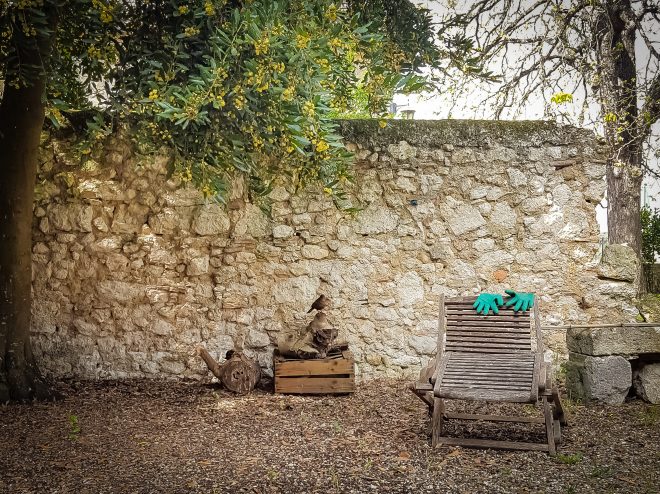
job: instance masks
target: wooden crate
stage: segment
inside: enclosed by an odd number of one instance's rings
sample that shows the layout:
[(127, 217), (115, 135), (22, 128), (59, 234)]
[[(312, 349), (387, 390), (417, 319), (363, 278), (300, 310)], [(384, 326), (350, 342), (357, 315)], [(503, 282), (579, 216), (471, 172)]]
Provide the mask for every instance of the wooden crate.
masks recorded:
[(274, 362), (275, 378), (275, 392), (287, 394), (340, 394), (353, 393), (355, 389), (354, 370), (354, 362), (353, 355), (346, 350), (337, 355), (322, 359), (312, 359), (308, 360), (296, 359), (287, 359), (275, 354)]

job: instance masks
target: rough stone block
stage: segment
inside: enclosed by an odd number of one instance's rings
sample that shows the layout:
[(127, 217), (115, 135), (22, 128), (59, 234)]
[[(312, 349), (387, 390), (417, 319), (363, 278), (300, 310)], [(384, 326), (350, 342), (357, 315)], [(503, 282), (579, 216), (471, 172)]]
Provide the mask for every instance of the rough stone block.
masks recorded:
[(399, 223), (399, 219), (397, 215), (389, 209), (378, 204), (373, 204), (357, 215), (357, 221), (355, 225), (355, 232), (364, 235), (369, 235), (385, 233), (395, 230)]
[(390, 144), (388, 147), (388, 151), (395, 159), (405, 161), (410, 159), (416, 156), (417, 150), (413, 147), (407, 142), (402, 140), (397, 144)]
[(638, 260), (634, 250), (630, 247), (626, 245), (614, 244), (605, 245), (600, 265), (598, 267), (598, 276), (604, 278), (626, 281), (634, 281), (636, 277), (638, 269)]
[(200, 207), (195, 213), (192, 224), (192, 228), (194, 232), (200, 235), (218, 235), (228, 232), (230, 227), (230, 221), (223, 207), (217, 204), (209, 204)]
[(650, 403), (655, 404), (660, 404), (660, 362), (648, 363), (642, 366), (635, 376), (634, 385), (637, 396)]
[(208, 273), (209, 269), (209, 256), (202, 256), (190, 260), (187, 266), (186, 273), (190, 276), (197, 276)]
[(294, 235), (294, 231), (292, 227), (287, 225), (283, 224), (282, 225), (278, 225), (273, 228), (273, 237), (276, 239), (284, 239), (292, 237)]
[(486, 222), (477, 208), (470, 205), (464, 204), (453, 210), (447, 212), (443, 211), (443, 215), (445, 218), (451, 231), (457, 236), (463, 235), (463, 234), (477, 229), (486, 224)]
[(660, 353), (660, 325), (656, 327), (625, 327), (603, 328), (570, 328), (567, 333), (567, 346), (570, 351), (587, 355), (596, 356), (621, 355), (634, 355), (654, 353)]
[(329, 255), (329, 251), (326, 249), (316, 245), (306, 245), (302, 247), (301, 252), (302, 256), (308, 259), (321, 259), (325, 258)]
[(588, 401), (594, 401), (607, 404), (619, 404), (623, 403), (632, 384), (632, 369), (629, 361), (620, 356), (594, 357), (570, 352), (567, 364), (567, 387), (571, 396)]

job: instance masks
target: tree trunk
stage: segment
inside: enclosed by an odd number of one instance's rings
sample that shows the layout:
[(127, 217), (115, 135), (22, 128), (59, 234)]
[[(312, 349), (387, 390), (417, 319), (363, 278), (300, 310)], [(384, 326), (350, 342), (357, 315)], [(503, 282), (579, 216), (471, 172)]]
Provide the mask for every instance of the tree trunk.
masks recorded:
[(627, 244), (641, 257), (640, 199), (642, 179), (642, 140), (638, 118), (635, 48), (636, 26), (631, 20), (635, 14), (628, 0), (611, 0), (606, 3), (603, 12), (596, 23), (597, 43), (597, 53), (600, 60), (601, 98), (603, 113), (605, 117), (605, 133), (612, 153), (607, 166), (608, 238), (610, 243)]
[[(23, 401), (35, 398), (44, 399), (53, 396), (42, 380), (34, 360), (30, 339), (31, 297), (31, 278), (32, 274), (31, 257), (33, 201), (40, 137), (44, 119), (45, 74), (43, 70), (35, 71), (36, 76), (17, 87), (6, 83), (0, 107), (0, 402), (11, 400)], [(17, 48), (19, 61), (29, 67), (39, 67), (48, 57), (53, 35), (28, 38), (22, 37), (20, 32), (14, 32), (14, 44)], [(51, 27), (55, 30), (55, 14), (54, 9), (49, 15)]]

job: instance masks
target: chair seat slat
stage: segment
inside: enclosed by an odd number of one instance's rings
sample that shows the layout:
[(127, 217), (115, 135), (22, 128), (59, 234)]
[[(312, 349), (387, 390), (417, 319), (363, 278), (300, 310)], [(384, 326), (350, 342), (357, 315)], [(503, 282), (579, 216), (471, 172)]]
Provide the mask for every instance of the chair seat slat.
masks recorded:
[(504, 349), (509, 348), (514, 349), (518, 349), (522, 350), (526, 348), (528, 350), (530, 349), (530, 345), (518, 344), (514, 342), (506, 342), (500, 343), (493, 341), (473, 342), (455, 341), (448, 340), (446, 343), (447, 348), (450, 349), (458, 346), (462, 347), (466, 347), (474, 349), (497, 348)]
[[(517, 353), (522, 354), (527, 352), (530, 350), (516, 349), (497, 348), (493, 347), (494, 348), (479, 348), (478, 351), (485, 354), (515, 354)], [(454, 346), (451, 348), (447, 347), (447, 350), (452, 351), (457, 351), (466, 352), (475, 351), (474, 347), (468, 346)]]
[(479, 386), (499, 385), (506, 386), (523, 386), (529, 388), (532, 383), (532, 379), (524, 377), (516, 378), (509, 377), (483, 376), (469, 376), (469, 378), (454, 378), (447, 376), (442, 381), (442, 386), (450, 384), (457, 384), (466, 385), (469, 387), (474, 385)]
[(495, 321), (478, 320), (460, 321), (456, 321), (448, 320), (447, 325), (450, 326), (459, 327), (463, 326), (492, 327), (497, 328), (497, 327), (526, 329), (529, 333), (530, 329), (529, 323), (520, 322), (511, 322), (505, 321), (501, 322)]
[(440, 388), (441, 390), (446, 389), (451, 389), (455, 391), (459, 389), (472, 390), (486, 390), (491, 389), (499, 391), (523, 391), (527, 390), (528, 394), (532, 384), (520, 385), (515, 384), (493, 383), (487, 382), (489, 383), (475, 383), (471, 384), (461, 383), (443, 383)]
[(451, 331), (450, 334), (472, 336), (487, 336), (496, 337), (501, 334), (505, 337), (523, 338), (527, 337), (526, 332), (520, 330), (516, 330), (505, 328), (461, 328), (460, 331)]
[(529, 347), (529, 338), (525, 339), (524, 337), (513, 335), (485, 335), (466, 333), (453, 333), (448, 335), (447, 336), (447, 341), (462, 341), (485, 342), (490, 342), (509, 343), (513, 344), (520, 343), (526, 343)]
[(518, 376), (531, 376), (531, 369), (493, 369), (481, 368), (476, 370), (452, 369), (446, 369), (445, 375), (450, 376), (478, 376), (483, 375), (488, 376), (492, 375), (517, 377)]

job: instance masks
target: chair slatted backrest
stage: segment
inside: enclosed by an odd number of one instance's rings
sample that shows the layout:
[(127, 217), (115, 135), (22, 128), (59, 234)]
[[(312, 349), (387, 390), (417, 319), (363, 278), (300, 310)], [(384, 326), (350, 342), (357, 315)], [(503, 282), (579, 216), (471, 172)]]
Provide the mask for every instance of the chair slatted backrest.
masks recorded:
[[(444, 317), (444, 351), (449, 352), (483, 353), (502, 354), (529, 353), (532, 349), (532, 315), (536, 316), (536, 303), (531, 311), (515, 313), (511, 307), (500, 307), (498, 315), (491, 313), (486, 316), (477, 313), (473, 307), (476, 297), (464, 297), (444, 299), (444, 305), (441, 300), (440, 326), (442, 331)], [(541, 350), (538, 341), (536, 351)]]

